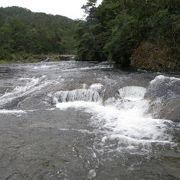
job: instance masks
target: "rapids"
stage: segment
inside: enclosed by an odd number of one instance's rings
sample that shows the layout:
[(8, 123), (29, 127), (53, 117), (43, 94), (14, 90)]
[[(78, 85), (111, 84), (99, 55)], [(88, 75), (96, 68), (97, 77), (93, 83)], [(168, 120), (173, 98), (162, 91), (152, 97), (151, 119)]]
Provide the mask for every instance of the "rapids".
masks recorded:
[(179, 117), (180, 95), (180, 75), (158, 75), (155, 73), (122, 71), (113, 67), (111, 64), (105, 63), (64, 61), (46, 63), (1, 65), (0, 69), (8, 69), (8, 71), (0, 71), (0, 179), (25, 180), (23, 179), (74, 180), (94, 179), (101, 180), (157, 180), (161, 179), (166, 180), (175, 180), (180, 179), (180, 142), (180, 121)]

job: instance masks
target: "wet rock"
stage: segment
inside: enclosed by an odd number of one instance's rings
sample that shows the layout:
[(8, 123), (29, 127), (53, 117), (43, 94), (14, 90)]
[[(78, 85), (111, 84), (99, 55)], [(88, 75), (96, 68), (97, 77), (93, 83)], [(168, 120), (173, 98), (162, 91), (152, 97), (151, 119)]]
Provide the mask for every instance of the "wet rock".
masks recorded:
[(51, 58), (47, 57), (41, 60), (43, 61), (40, 62), (49, 62), (51, 60), (49, 59)]
[(152, 81), (151, 81), (146, 93), (145, 96), (146, 99), (150, 100), (150, 103), (149, 112), (151, 112), (155, 118), (168, 119), (175, 121), (180, 121), (180, 79), (178, 78), (167, 77), (160, 75), (159, 75)]
[(59, 60), (68, 61), (77, 59), (76, 58), (76, 56), (74, 55), (59, 55)]

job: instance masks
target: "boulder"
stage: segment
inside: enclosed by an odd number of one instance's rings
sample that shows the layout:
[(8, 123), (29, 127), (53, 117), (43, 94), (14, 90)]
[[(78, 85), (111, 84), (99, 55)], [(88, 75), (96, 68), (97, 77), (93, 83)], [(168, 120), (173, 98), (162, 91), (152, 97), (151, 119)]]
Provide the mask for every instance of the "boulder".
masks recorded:
[(163, 75), (160, 75), (155, 78), (155, 79), (151, 81), (149, 86), (147, 89), (145, 96), (145, 98), (149, 100), (150, 102), (149, 111), (155, 118), (166, 119), (167, 119), (180, 122), (180, 79), (178, 78), (162, 76)]

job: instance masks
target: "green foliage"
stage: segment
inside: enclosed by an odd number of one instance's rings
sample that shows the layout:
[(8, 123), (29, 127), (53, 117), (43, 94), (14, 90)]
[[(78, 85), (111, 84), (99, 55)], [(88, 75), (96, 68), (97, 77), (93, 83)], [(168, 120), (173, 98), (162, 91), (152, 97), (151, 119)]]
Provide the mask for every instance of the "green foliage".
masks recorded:
[(33, 13), (27, 9), (16, 7), (11, 7), (7, 8), (0, 8), (0, 59), (5, 59), (9, 60), (13, 59), (13, 54), (45, 54), (54, 53), (58, 54), (69, 53), (75, 53), (75, 42), (74, 38), (76, 23), (72, 20), (62, 16), (57, 16), (49, 15), (42, 13)]
[(97, 7), (93, 4), (97, 1), (89, 0), (86, 6), (88, 14), (85, 23), (81, 23), (78, 31), (79, 35), (77, 36), (78, 42), (78, 53), (79, 59), (84, 60), (109, 60), (114, 61), (119, 63), (123, 66), (128, 66), (134, 49), (138, 47), (142, 42), (148, 41), (152, 42), (156, 44), (162, 43), (169, 44), (169, 46), (178, 57), (180, 41), (180, 4), (179, 0), (103, 0), (101, 5)]

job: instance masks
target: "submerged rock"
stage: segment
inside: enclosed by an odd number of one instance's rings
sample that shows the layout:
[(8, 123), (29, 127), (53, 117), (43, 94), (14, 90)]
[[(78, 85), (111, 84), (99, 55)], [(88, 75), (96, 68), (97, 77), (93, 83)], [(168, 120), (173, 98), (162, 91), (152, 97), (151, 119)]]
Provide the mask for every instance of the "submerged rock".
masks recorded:
[(155, 78), (155, 79), (151, 81), (146, 93), (145, 96), (146, 99), (150, 100), (150, 103), (149, 112), (151, 112), (155, 118), (168, 119), (175, 121), (180, 121), (180, 79), (178, 78), (168, 77), (160, 75)]
[(0, 67), (0, 73), (9, 73), (11, 70), (9, 67)]

